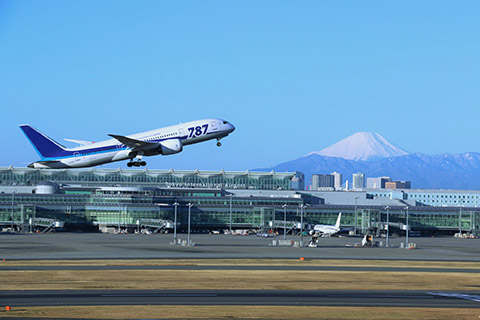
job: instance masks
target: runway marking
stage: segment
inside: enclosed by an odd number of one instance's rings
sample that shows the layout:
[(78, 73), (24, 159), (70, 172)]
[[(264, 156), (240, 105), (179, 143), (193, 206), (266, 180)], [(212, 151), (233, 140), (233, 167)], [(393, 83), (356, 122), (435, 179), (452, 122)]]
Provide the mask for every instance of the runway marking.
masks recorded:
[[(431, 299), (435, 298), (431, 296), (415, 295), (379, 295), (363, 294), (359, 295), (355, 295), (352, 297), (372, 298), (404, 298), (427, 299)], [(327, 295), (327, 297), (345, 297), (346, 295), (347, 294), (344, 294), (340, 295)]]
[(218, 295), (216, 294), (105, 294), (100, 296), (104, 297), (218, 297)]
[(439, 293), (432, 292), (428, 292), (428, 294), (440, 296), (457, 298), (462, 299), (470, 300), (478, 302), (480, 302), (480, 295), (472, 295), (457, 293), (447, 293), (437, 292)]

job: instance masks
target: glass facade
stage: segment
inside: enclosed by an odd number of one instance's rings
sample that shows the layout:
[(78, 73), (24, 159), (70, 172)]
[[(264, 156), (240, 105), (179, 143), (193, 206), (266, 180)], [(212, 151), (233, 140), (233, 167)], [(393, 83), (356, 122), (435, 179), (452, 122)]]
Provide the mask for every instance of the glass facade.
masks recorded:
[[(334, 224), (340, 211), (342, 214), (342, 227), (356, 227), (364, 231), (373, 228), (379, 228), (386, 220), (385, 206), (373, 205), (357, 205), (357, 222), (355, 223), (355, 205), (342, 205), (342, 197), (326, 205), (321, 193), (316, 194), (291, 190), (304, 177), (301, 173), (198, 171), (126, 170), (52, 170), (0, 168), (0, 223), (4, 226), (14, 225), (25, 226), (31, 218), (44, 218), (60, 220), (69, 224), (134, 226), (138, 220), (174, 220), (174, 203), (178, 202), (178, 218), (181, 228), (186, 228), (188, 216), (188, 203), (192, 204), (191, 213), (192, 228), (202, 229), (231, 227), (238, 228), (265, 228), (278, 225), (283, 219), (286, 205), (287, 219), (292, 225), (300, 222), (300, 205), (307, 205), (303, 216), (305, 224)], [(389, 222), (401, 228), (406, 219), (405, 205), (409, 206), (409, 223), (413, 230), (476, 230), (480, 224), (479, 191), (426, 190), (413, 189), (409, 190), (367, 190), (366, 199), (398, 199), (398, 206), (391, 206), (389, 210)], [(53, 181), (57, 183), (44, 183), (44, 181)], [(346, 192), (338, 195), (352, 195)], [(26, 186), (31, 186), (29, 193)]]
[(121, 169), (42, 169), (20, 168), (0, 168), (0, 186), (34, 186), (43, 181), (53, 181), (59, 184), (80, 184), (84, 186), (136, 186), (169, 187), (220, 188), (245, 189), (272, 190), (304, 190), (304, 173), (296, 172), (252, 172), (248, 171), (242, 172), (210, 171), (192, 171), (132, 169), (125, 170)]
[[(311, 201), (312, 197), (243, 197), (231, 196), (224, 190), (215, 189), (211, 190), (201, 189), (196, 192), (191, 189), (159, 189), (154, 192), (147, 191), (144, 195), (137, 191), (110, 188), (101, 192), (95, 188), (91, 188), (90, 194), (73, 194), (69, 193), (49, 194), (0, 194), (0, 223), (5, 226), (9, 226), (13, 220), (16, 225), (26, 225), (30, 218), (43, 218), (56, 219), (71, 224), (109, 225), (134, 226), (141, 219), (174, 220), (174, 203), (178, 202), (178, 219), (181, 228), (186, 228), (188, 217), (188, 203), (193, 204), (190, 210), (192, 229), (227, 228), (232, 223), (233, 228), (266, 228), (279, 221), (283, 221), (286, 209), (288, 222), (299, 223), (301, 219), (300, 205), (308, 206), (303, 210), (305, 224), (335, 224), (339, 212), (342, 212), (341, 226), (352, 228), (355, 224), (355, 210), (353, 205), (333, 205), (315, 204)], [(480, 221), (480, 208), (470, 207), (438, 207), (418, 206), (409, 208), (409, 223), (413, 230), (457, 230), (461, 227), (463, 231), (479, 229)], [(387, 220), (385, 207), (371, 206), (357, 206), (357, 228), (364, 231), (378, 227)], [(389, 208), (389, 222), (400, 229), (406, 219), (406, 208), (398, 206)]]
[(369, 190), (368, 193), (374, 197), (383, 197), (392, 199), (413, 200), (417, 203), (418, 206), (428, 206), (453, 207), (457, 206), (472, 207), (480, 206), (480, 191), (454, 190), (440, 190), (418, 189), (412, 189), (406, 190)]

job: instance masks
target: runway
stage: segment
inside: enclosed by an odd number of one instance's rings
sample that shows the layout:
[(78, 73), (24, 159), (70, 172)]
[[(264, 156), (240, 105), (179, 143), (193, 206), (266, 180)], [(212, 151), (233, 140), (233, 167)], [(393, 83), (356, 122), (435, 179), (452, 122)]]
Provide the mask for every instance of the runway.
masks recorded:
[(9, 291), (0, 293), (0, 298), (3, 303), (15, 307), (40, 306), (73, 306), (96, 305), (225, 305), (314, 306), (345, 306), (378, 307), (408, 307), (431, 308), (480, 308), (480, 303), (471, 299), (480, 298), (477, 292), (463, 293), (463, 298), (440, 295), (445, 294), (450, 295), (455, 293), (449, 292), (432, 293), (420, 291), (387, 291), (309, 290), (74, 290), (63, 290), (43, 291)]
[[(389, 248), (346, 248), (347, 243), (357, 242), (359, 238), (322, 238), (321, 247), (314, 248), (274, 247), (270, 238), (194, 235), (195, 247), (170, 246), (172, 235), (54, 234), (17, 234), (0, 237), (0, 258), (6, 258), (0, 267), (6, 277), (4, 283), (10, 290), (0, 291), (0, 302), (11, 307), (86, 306), (180, 306), (184, 305), (207, 306), (235, 306), (240, 310), (253, 306), (318, 306), (340, 307), (362, 307), (439, 308), (480, 309), (480, 291), (476, 281), (479, 271), (480, 249), (478, 240), (470, 240), (447, 238), (417, 238), (418, 250), (400, 249), (401, 239), (392, 240)], [(433, 259), (440, 263), (430, 263)]]
[(83, 270), (93, 270), (97, 271), (108, 270), (189, 270), (193, 271), (202, 270), (237, 270), (242, 271), (249, 270), (262, 271), (260, 270), (277, 271), (329, 271), (368, 272), (421, 272), (430, 273), (434, 272), (443, 273), (479, 273), (480, 269), (456, 268), (443, 268), (421, 267), (396, 267), (380, 266), (376, 267), (348, 266), (280, 266), (273, 265), (269, 266), (255, 265), (163, 265), (73, 265), (75, 266), (61, 265), (33, 266), (4, 266), (0, 265), (0, 271), (45, 271), (74, 270), (78, 271)]

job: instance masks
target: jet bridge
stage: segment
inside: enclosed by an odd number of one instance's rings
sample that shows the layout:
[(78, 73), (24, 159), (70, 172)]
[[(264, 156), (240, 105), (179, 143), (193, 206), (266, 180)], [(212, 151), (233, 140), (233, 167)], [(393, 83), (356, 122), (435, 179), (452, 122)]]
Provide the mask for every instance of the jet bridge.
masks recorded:
[(287, 221), (281, 220), (272, 220), (274, 221), (269, 221), (269, 227), (274, 230), (279, 230), (283, 231), (286, 227), (286, 234), (290, 233), (295, 229), (300, 228), (298, 223), (296, 221), (286, 220)]
[(29, 221), (30, 231), (33, 232), (38, 231), (36, 232), (45, 233), (55, 231), (55, 230), (64, 228), (65, 222), (54, 219), (44, 218), (30, 218)]
[(167, 233), (169, 229), (173, 229), (174, 228), (174, 224), (175, 223), (170, 220), (158, 219), (139, 219), (141, 220), (137, 220), (137, 231), (140, 233), (158, 233), (163, 231)]

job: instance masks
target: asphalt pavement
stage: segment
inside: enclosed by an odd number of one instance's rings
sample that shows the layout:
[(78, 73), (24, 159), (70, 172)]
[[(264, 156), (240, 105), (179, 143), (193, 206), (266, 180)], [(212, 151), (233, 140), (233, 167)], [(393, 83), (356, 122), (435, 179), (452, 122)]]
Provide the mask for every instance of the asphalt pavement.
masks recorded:
[[(321, 238), (319, 246), (315, 248), (278, 247), (272, 246), (272, 240), (282, 240), (283, 237), (262, 238), (251, 235), (247, 236), (192, 234), (191, 238), (195, 246), (170, 245), (173, 240), (173, 234), (154, 234), (150, 235), (134, 234), (69, 233), (33, 234), (16, 234), (0, 233), (0, 259), (18, 260), (31, 259), (171, 259), (289, 259), (303, 257), (311, 259), (360, 259), (457, 261), (480, 261), (480, 239), (459, 239), (451, 237), (419, 238), (410, 238), (409, 242), (416, 243), (417, 249), (412, 250), (401, 248), (404, 238), (390, 238), (390, 247), (356, 248), (350, 246), (361, 242), (362, 237)], [(297, 236), (289, 236), (288, 240), (297, 241), (301, 239)], [(179, 239), (187, 240), (187, 234), (178, 234)], [(378, 238), (374, 241), (386, 243), (386, 238)], [(304, 236), (304, 243), (308, 242), (309, 238)]]
[(392, 290), (385, 291), (359, 290), (352, 291), (346, 290), (53, 290), (41, 290), (37, 291), (16, 291), (0, 292), (0, 299), (4, 304), (14, 307), (41, 306), (58, 306), (69, 305), (73, 306), (126, 305), (232, 305), (307, 306), (331, 306), (386, 307), (452, 308), (480, 308), (480, 303), (476, 302), (480, 297), (476, 292), (458, 294), (453, 292), (396, 291)]

